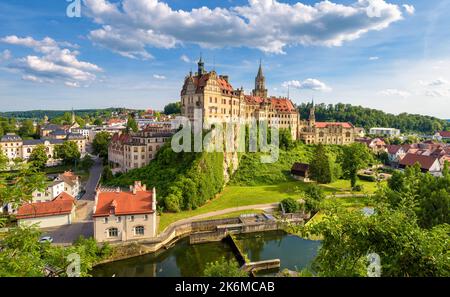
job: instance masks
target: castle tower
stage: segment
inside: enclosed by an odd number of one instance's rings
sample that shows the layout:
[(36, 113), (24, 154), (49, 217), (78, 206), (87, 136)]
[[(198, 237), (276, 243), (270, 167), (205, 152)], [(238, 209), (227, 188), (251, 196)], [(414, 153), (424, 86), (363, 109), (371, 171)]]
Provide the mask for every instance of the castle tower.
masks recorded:
[(309, 119), (309, 125), (310, 127), (314, 127), (315, 125), (316, 120), (315, 117), (315, 110), (314, 99), (312, 102), (312, 106), (310, 110)]
[(255, 79), (255, 88), (253, 91), (252, 90), (253, 96), (257, 96), (263, 98), (267, 98), (267, 96), (268, 92), (265, 86), (265, 77), (263, 73), (262, 68), (261, 60), (260, 59), (259, 70), (258, 68), (258, 73)]
[(72, 124), (76, 123), (76, 118), (74, 110), (72, 108), (72, 112), (71, 123)]
[(202, 59), (202, 55), (200, 55), (200, 58), (198, 62), (198, 75), (201, 76), (206, 73), (204, 66), (204, 63)]

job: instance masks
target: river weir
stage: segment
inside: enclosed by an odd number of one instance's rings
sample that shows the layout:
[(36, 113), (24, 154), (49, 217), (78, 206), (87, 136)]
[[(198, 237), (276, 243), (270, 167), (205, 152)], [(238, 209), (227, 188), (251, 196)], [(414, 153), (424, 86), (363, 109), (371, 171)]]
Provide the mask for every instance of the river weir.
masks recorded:
[[(207, 263), (217, 261), (224, 257), (229, 260), (234, 260), (239, 263), (235, 252), (229, 242), (225, 240), (190, 245), (189, 238), (185, 237), (177, 242), (169, 249), (128, 259), (107, 263), (94, 267), (92, 274), (98, 277), (109, 277), (113, 276), (120, 277), (189, 277), (202, 276)], [(307, 267), (315, 257), (320, 246), (320, 241), (307, 240), (280, 230), (235, 235), (235, 239), (250, 262), (257, 262), (276, 259), (280, 259), (280, 268), (268, 271), (260, 271), (256, 275), (273, 275), (285, 269), (297, 271)]]

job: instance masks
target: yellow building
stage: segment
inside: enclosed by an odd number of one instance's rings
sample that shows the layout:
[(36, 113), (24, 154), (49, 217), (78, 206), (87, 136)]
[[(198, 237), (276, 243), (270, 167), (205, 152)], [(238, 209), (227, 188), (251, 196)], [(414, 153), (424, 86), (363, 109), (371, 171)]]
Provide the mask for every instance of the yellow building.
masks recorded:
[(191, 121), (194, 120), (194, 109), (202, 109), (203, 120), (224, 122), (234, 119), (242, 119), (249, 120), (253, 118), (257, 120), (267, 120), (270, 126), (273, 118), (279, 118), (279, 128), (290, 129), (292, 134), (293, 139), (297, 139), (299, 119), (299, 114), (296, 107), (290, 99), (277, 97), (269, 96), (265, 84), (265, 79), (261, 64), (260, 64), (257, 75), (255, 79), (255, 87), (251, 95), (245, 95), (243, 88), (236, 89), (230, 84), (228, 75), (219, 75), (214, 71), (207, 72), (204, 67), (204, 63), (200, 57), (198, 64), (198, 70), (195, 75), (191, 72), (186, 76), (181, 93), (181, 101), (182, 115), (188, 117)]
[(355, 128), (351, 123), (347, 122), (316, 122), (315, 117), (315, 110), (314, 105), (310, 111), (309, 119), (305, 121), (301, 121), (299, 127), (299, 139), (304, 141), (307, 144), (333, 144), (344, 145), (349, 144), (354, 142), (359, 132), (358, 128)]

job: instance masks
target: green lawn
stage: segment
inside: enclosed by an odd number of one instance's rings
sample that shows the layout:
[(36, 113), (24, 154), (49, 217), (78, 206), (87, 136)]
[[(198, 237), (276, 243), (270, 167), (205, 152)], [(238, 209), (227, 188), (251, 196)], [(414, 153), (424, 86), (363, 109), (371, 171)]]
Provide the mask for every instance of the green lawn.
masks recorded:
[[(296, 197), (300, 198), (295, 189), (300, 189), (304, 188), (308, 185), (299, 181), (291, 181), (273, 185), (245, 186), (227, 186), (221, 194), (217, 197), (198, 209), (190, 211), (185, 211), (178, 213), (164, 213), (160, 218), (159, 231), (163, 230), (172, 223), (179, 220), (213, 211), (236, 207), (259, 204), (275, 203), (289, 197)], [(350, 185), (349, 181), (338, 181), (329, 185), (322, 185), (327, 195), (348, 193), (350, 189)], [(372, 194), (376, 187), (376, 183), (361, 181), (358, 182), (364, 186), (364, 191)]]
[(209, 217), (201, 220), (200, 221), (206, 220), (223, 219), (239, 217), (239, 216), (247, 214), (262, 214), (264, 211), (260, 209), (255, 209), (251, 210), (247, 210), (232, 212), (227, 214), (216, 216)]

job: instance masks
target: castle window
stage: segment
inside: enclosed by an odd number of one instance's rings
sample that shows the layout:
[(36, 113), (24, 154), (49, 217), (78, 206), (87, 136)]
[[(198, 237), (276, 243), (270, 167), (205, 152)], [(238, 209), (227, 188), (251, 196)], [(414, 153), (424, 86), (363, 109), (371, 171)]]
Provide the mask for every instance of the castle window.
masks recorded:
[(116, 228), (111, 228), (109, 229), (108, 230), (108, 236), (111, 238), (118, 237), (118, 229)]

